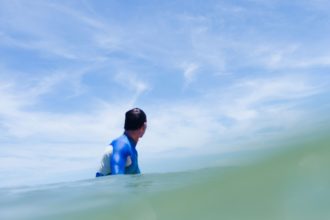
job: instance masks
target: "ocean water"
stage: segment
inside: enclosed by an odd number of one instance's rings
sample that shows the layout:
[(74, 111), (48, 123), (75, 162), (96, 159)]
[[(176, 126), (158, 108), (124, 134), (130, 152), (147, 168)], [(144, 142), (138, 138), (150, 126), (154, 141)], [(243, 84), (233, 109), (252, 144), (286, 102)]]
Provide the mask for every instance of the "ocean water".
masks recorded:
[(291, 145), (285, 146), (255, 162), (235, 167), (213, 167), (197, 170), (173, 173), (149, 174), (130, 176), (112, 176), (75, 182), (28, 187), (4, 188), (0, 189), (0, 220), (19, 219), (133, 219), (139, 220), (172, 219), (204, 220), (209, 219), (240, 220), (238, 219), (269, 220), (330, 220), (330, 138), (325, 138), (316, 138)]

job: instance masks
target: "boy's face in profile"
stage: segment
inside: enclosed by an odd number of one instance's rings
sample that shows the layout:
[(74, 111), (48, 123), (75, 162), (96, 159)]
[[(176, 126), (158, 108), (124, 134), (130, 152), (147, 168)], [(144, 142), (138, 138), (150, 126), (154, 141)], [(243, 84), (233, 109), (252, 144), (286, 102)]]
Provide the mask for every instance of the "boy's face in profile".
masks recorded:
[(140, 135), (138, 136), (143, 137), (144, 134), (147, 128), (147, 123), (146, 121), (140, 129), (139, 128)]

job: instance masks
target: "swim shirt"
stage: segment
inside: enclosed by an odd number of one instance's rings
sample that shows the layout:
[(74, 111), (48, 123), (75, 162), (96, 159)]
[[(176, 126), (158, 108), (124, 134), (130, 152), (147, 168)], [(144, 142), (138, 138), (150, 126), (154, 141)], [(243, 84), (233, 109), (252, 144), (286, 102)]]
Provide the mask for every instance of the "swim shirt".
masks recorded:
[(140, 170), (138, 164), (138, 153), (136, 149), (136, 142), (130, 137), (125, 133), (119, 137), (111, 142), (110, 146), (106, 150), (103, 156), (99, 170), (96, 174), (96, 177), (108, 175), (125, 174), (139, 174)]

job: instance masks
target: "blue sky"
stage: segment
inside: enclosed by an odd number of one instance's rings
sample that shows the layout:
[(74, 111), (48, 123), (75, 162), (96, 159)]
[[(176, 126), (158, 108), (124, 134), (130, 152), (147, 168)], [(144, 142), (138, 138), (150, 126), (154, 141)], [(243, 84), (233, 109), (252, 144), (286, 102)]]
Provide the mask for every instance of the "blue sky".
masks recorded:
[(159, 164), (168, 163), (168, 158), (206, 154), (236, 152), (249, 150), (248, 144), (258, 140), (268, 140), (294, 131), (318, 126), (326, 121), (329, 108), (330, 30), (330, 3), (324, 0), (270, 1), (251, 0), (247, 1), (196, 1), (46, 1), (0, 0), (0, 175), (9, 177), (1, 185), (14, 185), (53, 182), (86, 178), (93, 176), (103, 150), (109, 141), (121, 134), (125, 111), (136, 106), (144, 109), (148, 116), (148, 131), (139, 144), (141, 166), (151, 160), (158, 160)]

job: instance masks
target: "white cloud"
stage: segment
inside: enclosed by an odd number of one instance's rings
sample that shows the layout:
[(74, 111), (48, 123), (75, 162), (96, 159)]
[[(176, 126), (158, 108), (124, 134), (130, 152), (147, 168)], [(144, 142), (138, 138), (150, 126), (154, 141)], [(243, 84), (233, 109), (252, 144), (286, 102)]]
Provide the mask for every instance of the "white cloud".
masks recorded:
[(1, 114), (10, 115), (15, 114), (18, 108), (22, 105), (13, 94), (8, 93), (7, 91), (11, 86), (11, 84), (4, 82), (0, 82), (0, 112)]
[[(47, 55), (51, 54), (57, 56), (68, 59), (77, 59), (79, 55), (72, 51), (68, 45), (65, 45), (63, 41), (61, 42), (53, 35), (43, 30), (39, 30), (35, 28), (27, 29), (19, 27), (20, 29), (12, 31), (14, 36), (16, 32), (21, 34), (32, 35), (33, 37), (26, 39), (22, 39), (10, 36), (11, 35), (6, 34), (2, 36), (2, 44), (12, 47), (16, 47), (33, 51), (37, 51), (41, 54)], [(25, 22), (27, 26), (33, 27), (33, 25), (29, 23), (28, 18)]]
[(185, 86), (189, 86), (189, 84), (195, 80), (197, 73), (199, 67), (198, 64), (194, 63), (184, 63), (182, 66), (184, 70), (183, 74), (185, 79)]
[[(103, 48), (100, 48), (97, 36), (106, 33), (108, 39), (113, 38), (119, 39), (113, 29), (94, 14), (92, 15), (81, 6), (79, 11), (61, 4), (50, 3), (46, 1), (32, 2), (15, 1), (15, 4), (2, 2), (2, 7), (4, 12), (0, 24), (6, 32), (1, 33), (2, 44), (7, 46), (20, 48), (38, 52), (45, 57), (56, 56), (64, 59), (84, 61), (99, 61), (105, 58), (102, 53)], [(26, 8), (32, 9), (34, 10), (26, 10)]]
[(41, 101), (43, 104), (42, 98), (50, 93), (58, 91), (59, 87), (64, 84), (69, 86), (72, 89), (67, 94), (63, 95), (60, 99), (71, 98), (84, 92), (84, 85), (81, 85), (80, 78), (88, 72), (89, 68), (79, 70), (71, 71), (63, 69), (41, 77), (31, 77), (31, 80), (24, 80), (25, 84), (21, 85), (22, 80), (18, 80), (15, 72), (3, 68), (3, 73), (14, 76), (10, 79), (4, 80), (0, 80), (0, 112), (1, 124), (4, 129), (2, 132), (2, 137), (17, 139), (30, 139), (36, 138), (47, 142), (58, 141), (90, 141), (103, 139), (109, 131), (109, 125), (114, 131), (118, 123), (119, 114), (126, 108), (124, 103), (114, 103), (110, 105), (95, 98), (93, 102), (95, 106), (91, 112), (80, 112), (62, 113), (50, 112), (35, 107), (31, 109), (30, 107), (37, 106)]
[(37, 140), (44, 142), (93, 142), (108, 141), (108, 135), (115, 135), (115, 131), (120, 131), (122, 118), (123, 118), (123, 107), (118, 107), (118, 105), (104, 106), (101, 105), (95, 106), (96, 111), (85, 113), (80, 113), (66, 114), (42, 112), (35, 111), (33, 112), (26, 111), (19, 109), (14, 110), (15, 114), (2, 115), (2, 124), (6, 127), (6, 131), (3, 131), (3, 137), (6, 133), (7, 136), (16, 140), (26, 140), (26, 142)]
[(322, 84), (320, 85), (314, 85), (310, 82), (307, 81), (309, 77), (306, 77), (302, 75), (283, 75), (285, 76), (273, 77), (268, 77), (265, 79), (252, 79), (246, 80), (242, 82), (237, 85), (237, 89), (247, 89), (249, 92), (246, 98), (242, 102), (246, 103), (250, 103), (259, 102), (270, 100), (283, 99), (287, 100), (301, 98), (313, 95), (319, 93), (320, 89), (324, 89)]
[[(60, 69), (47, 72), (43, 71), (31, 73), (27, 72), (24, 73), (2, 67), (0, 70), (4, 77), (0, 81), (1, 86), (0, 88), (1, 92), (0, 96), (3, 104), (0, 108), (0, 110), (5, 111), (9, 114), (16, 112), (26, 107), (35, 105), (39, 100), (42, 96), (59, 90), (57, 88), (66, 83), (70, 85), (70, 95), (68, 92), (67, 96), (72, 97), (72, 96), (80, 94), (84, 92), (83, 84), (81, 86), (80, 80), (90, 69), (89, 67), (85, 68), (77, 69), (73, 70), (69, 69)], [(30, 77), (26, 78), (27, 74)], [(66, 98), (65, 96), (61, 98)]]
[(308, 46), (289, 43), (285, 45), (267, 45), (267, 44), (254, 48), (250, 48), (250, 52), (253, 56), (251, 60), (252, 63), (255, 63), (263, 67), (276, 70), (280, 69), (284, 70), (289, 69), (305, 69), (319, 67), (328, 67), (330, 64), (330, 55), (326, 52), (327, 53), (321, 52), (314, 56), (313, 54), (305, 54), (309, 50)]
[[(299, 75), (287, 76), (267, 78), (262, 78), (244, 81), (241, 80), (225, 89), (219, 88), (215, 90), (209, 91), (211, 93), (204, 97), (192, 98), (189, 101), (164, 103), (150, 109), (149, 127), (145, 142), (146, 149), (143, 149), (144, 153), (168, 151), (173, 150), (178, 147), (186, 147), (196, 153), (202, 150), (204, 145), (211, 145), (210, 150), (220, 151), (225, 150), (230, 150), (229, 142), (257, 139), (267, 134), (271, 135), (284, 134), (290, 131), (293, 127), (298, 126), (299, 122), (308, 114), (308, 110), (294, 106), (305, 98), (324, 92), (324, 85), (316, 83), (309, 82), (309, 77), (305, 78)], [(262, 134), (257, 133), (264, 130)]]
[(124, 88), (125, 91), (132, 91), (132, 97), (131, 97), (129, 102), (131, 106), (133, 106), (141, 95), (145, 92), (151, 89), (149, 85), (142, 75), (140, 78), (137, 74), (131, 72), (125, 71), (126, 72), (121, 72), (115, 75), (115, 81)]
[(251, 50), (253, 55), (255, 56), (256, 60), (260, 60), (261, 64), (265, 65), (268, 68), (275, 69), (282, 68), (287, 65), (288, 62), (289, 64), (289, 59), (291, 59), (292, 55), (298, 51), (300, 46), (292, 44), (287, 45), (283, 46), (277, 45), (276, 46), (272, 45), (266, 45), (268, 44), (264, 45), (258, 46), (257, 47)]
[(294, 67), (299, 68), (304, 68), (321, 67), (329, 67), (330, 65), (330, 55), (324, 55), (326, 56), (321, 56), (310, 58), (299, 59), (295, 61), (291, 64), (293, 68)]

